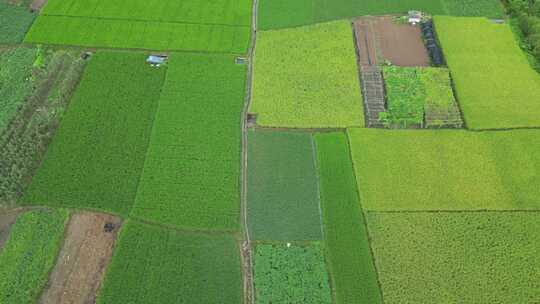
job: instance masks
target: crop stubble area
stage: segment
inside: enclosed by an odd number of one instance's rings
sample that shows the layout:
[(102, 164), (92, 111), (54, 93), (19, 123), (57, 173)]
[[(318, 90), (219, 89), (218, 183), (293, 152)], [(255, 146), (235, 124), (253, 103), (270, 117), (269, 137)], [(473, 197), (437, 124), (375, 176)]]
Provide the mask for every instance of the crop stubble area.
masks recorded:
[(230, 0), (208, 1), (195, 0), (177, 1), (168, 0), (164, 1), (155, 0), (151, 1), (74, 1), (50, 0), (47, 4), (25, 38), (25, 42), (76, 45), (91, 47), (102, 47), (167, 50), (202, 51), (236, 53), (244, 53), (247, 49), (250, 37), (251, 7), (251, 0)]

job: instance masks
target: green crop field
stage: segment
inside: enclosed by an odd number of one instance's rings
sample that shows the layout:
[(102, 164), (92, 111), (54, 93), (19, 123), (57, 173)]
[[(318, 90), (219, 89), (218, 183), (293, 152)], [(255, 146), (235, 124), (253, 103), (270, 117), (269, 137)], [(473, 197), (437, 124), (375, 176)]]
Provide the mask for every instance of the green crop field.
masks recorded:
[(34, 178), (22, 201), (23, 204), (53, 205), (67, 207), (99, 209), (122, 214), (128, 213), (134, 201), (150, 135), (151, 127), (166, 69), (155, 69), (145, 63), (145, 55), (140, 53), (116, 52), (98, 52), (91, 58), (75, 94), (41, 166)]
[(11, 4), (0, 1), (0, 30), (0, 44), (14, 44), (22, 42), (26, 33), (32, 24), (36, 16), (35, 14), (30, 12), (26, 7), (11, 5)]
[(37, 49), (20, 47), (6, 50), (0, 50), (0, 65), (2, 68), (0, 71), (0, 94), (0, 133), (4, 132), (5, 129), (13, 115), (25, 100), (26, 97), (31, 94), (33, 88), (34, 80), (32, 76), (33, 63), (35, 62), (37, 54)]
[(452, 91), (450, 78), (448, 70), (443, 68), (417, 68), (392, 66), (383, 68), (384, 77), (386, 89), (387, 107), (387, 111), (381, 115), (381, 119), (386, 126), (398, 128), (406, 128), (412, 126), (424, 126), (428, 128), (435, 128), (447, 124), (455, 123), (454, 119), (459, 118), (459, 111)]
[(502, 18), (504, 15), (504, 10), (500, 0), (442, 0), (442, 3), (445, 8), (448, 15), (459, 16), (477, 16), (479, 17), (483, 16), (493, 18)]
[(366, 15), (382, 15), (396, 13), (404, 13), (411, 9), (420, 10), (433, 14), (443, 14), (446, 12), (439, 0), (366, 0), (362, 1), (348, 0), (329, 1), (327, 0), (261, 0), (259, 6), (259, 29), (264, 29), (284, 28), (352, 17)]
[(234, 64), (234, 56), (224, 55), (173, 54), (170, 59), (167, 76), (162, 92), (152, 131), (149, 147), (132, 216), (179, 226), (201, 229), (216, 229), (239, 230), (240, 193), (239, 188), (241, 133), (241, 113), (244, 100), (246, 66)]
[(540, 257), (537, 253), (540, 246), (540, 213), (532, 212), (408, 213), (370, 213), (368, 218), (379, 276), (383, 289), (385, 303), (535, 303), (538, 298), (538, 287), (537, 280), (540, 275)]
[(325, 266), (321, 245), (317, 243), (307, 245), (299, 245), (293, 244), (289, 247), (284, 244), (279, 245), (275, 244), (268, 245), (262, 244), (256, 246), (254, 256), (254, 268), (255, 304), (282, 303), (307, 303), (332, 304), (332, 299), (328, 276)]
[(440, 42), (442, 47), (456, 87), (457, 97), (462, 109), (467, 126), (472, 129), (492, 129), (540, 126), (540, 75), (532, 69), (523, 53), (519, 47), (508, 24), (495, 24), (484, 18), (469, 18), (447, 17), (435, 17), (435, 24)]
[(206, 303), (210, 304), (227, 303), (242, 303), (242, 282), (239, 249), (233, 236), (225, 234), (210, 235), (191, 232), (183, 232), (141, 224), (131, 221), (122, 228), (115, 252), (97, 300), (97, 304), (122, 303)]
[(249, 44), (252, 5), (250, 0), (234, 0), (204, 1), (200, 0), (174, 1), (141, 1), (92, 1), (88, 3), (72, 0), (68, 1), (52, 0), (47, 4), (26, 38), (26, 42), (39, 43), (77, 45), (92, 47), (111, 47), (160, 50), (206, 51), (212, 52), (245, 53)]
[(247, 206), (249, 230), (253, 239), (258, 240), (294, 241), (303, 240), (316, 240), (321, 238), (321, 225), (319, 207), (319, 197), (312, 139), (311, 134), (290, 132), (278, 132), (258, 130), (250, 130), (248, 138), (248, 165)]
[(302, 128), (364, 126), (364, 116), (351, 25), (345, 21), (340, 21), (299, 28), (274, 31), (259, 31), (254, 61), (252, 102), (250, 112), (258, 114), (257, 123), (263, 126), (272, 126)]
[(369, 245), (368, 237), (356, 187), (356, 182), (349, 153), (347, 139), (344, 133), (322, 133), (315, 135), (321, 190), (321, 202), (324, 225), (324, 234), (325, 248), (330, 274), (332, 278), (336, 304), (373, 303), (382, 303), (381, 295)]
[(349, 136), (362, 204), (368, 210), (471, 210), (492, 209), (499, 210), (522, 209), (538, 209), (540, 205), (536, 198), (540, 196), (540, 190), (537, 186), (540, 182), (540, 132), (536, 130), (520, 130), (493, 132), (473, 132), (448, 130), (432, 131), (395, 131), (364, 129), (350, 129)]
[(11, 230), (9, 238), (5, 246), (0, 252), (0, 303), (26, 304), (35, 303), (47, 282), (49, 272), (54, 265), (63, 240), (64, 226), (68, 219), (68, 212), (64, 210), (50, 210), (42, 209), (30, 211), (19, 215)]

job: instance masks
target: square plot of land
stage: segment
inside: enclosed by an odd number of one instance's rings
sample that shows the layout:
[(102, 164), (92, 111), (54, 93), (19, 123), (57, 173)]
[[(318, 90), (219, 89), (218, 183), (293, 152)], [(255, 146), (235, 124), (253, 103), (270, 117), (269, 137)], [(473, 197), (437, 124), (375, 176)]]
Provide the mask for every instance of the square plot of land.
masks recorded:
[(248, 139), (248, 180), (247, 195), (248, 221), (251, 237), (256, 240), (292, 241), (297, 240), (317, 240), (321, 238), (321, 225), (317, 179), (312, 139), (311, 134), (295, 132), (278, 132), (259, 129), (250, 131)]
[(534, 212), (446, 212), (386, 213), (368, 212), (368, 223), (380, 281), (382, 286), (385, 303), (462, 303), (466, 304), (487, 303), (536, 303), (539, 298), (540, 257), (537, 252), (540, 247), (540, 213)]

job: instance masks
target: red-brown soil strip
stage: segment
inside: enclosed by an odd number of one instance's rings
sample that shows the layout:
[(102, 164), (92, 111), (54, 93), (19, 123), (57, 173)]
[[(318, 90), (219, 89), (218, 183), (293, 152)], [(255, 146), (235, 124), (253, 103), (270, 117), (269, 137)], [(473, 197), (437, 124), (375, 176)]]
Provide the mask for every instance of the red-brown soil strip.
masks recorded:
[(358, 59), (360, 66), (366, 66), (377, 65), (377, 55), (375, 42), (374, 35), (371, 23), (370, 18), (359, 18), (354, 24), (355, 39), (357, 44)]
[(48, 285), (42, 295), (39, 303), (46, 304), (56, 304), (95, 303), (96, 296), (102, 281), (106, 268), (110, 261), (115, 243), (117, 233), (121, 223), (120, 219), (111, 215), (85, 212), (73, 214), (67, 228), (63, 247), (60, 252), (57, 262), (49, 278)]

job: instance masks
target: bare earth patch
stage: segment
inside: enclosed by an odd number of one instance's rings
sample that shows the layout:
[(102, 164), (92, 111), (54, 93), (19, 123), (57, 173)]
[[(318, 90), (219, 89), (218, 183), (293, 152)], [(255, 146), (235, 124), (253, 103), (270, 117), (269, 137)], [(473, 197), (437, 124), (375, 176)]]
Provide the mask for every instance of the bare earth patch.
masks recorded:
[(390, 61), (393, 65), (402, 66), (429, 66), (430, 62), (429, 55), (422, 39), (421, 29), (419, 25), (416, 26), (395, 22), (393, 16), (385, 16), (381, 17), (365, 17), (358, 19), (355, 23), (355, 29), (357, 33), (357, 37), (358, 48), (361, 56), (361, 50), (365, 48), (365, 42), (361, 39), (358, 36), (367, 30), (373, 33), (367, 34), (374, 36), (374, 42), (378, 59), (382, 61), (386, 60)]
[(3, 213), (0, 213), (0, 250), (2, 249), (6, 241), (8, 240), (11, 229), (11, 227), (14, 223), (18, 215), (20, 214), (21, 210), (10, 210), (12, 211), (7, 211)]
[[(121, 222), (120, 218), (110, 215), (85, 212), (73, 214), (69, 222), (66, 232), (64, 244), (54, 268), (49, 278), (48, 285), (43, 293), (39, 303), (46, 304), (91, 303), (95, 303), (95, 299), (107, 266), (111, 258), (115, 241)], [(112, 231), (108, 231), (105, 226), (113, 227)]]
[(42, 7), (46, 4), (47, 0), (33, 0), (33, 1), (30, 5), (30, 9), (33, 11), (40, 11)]

